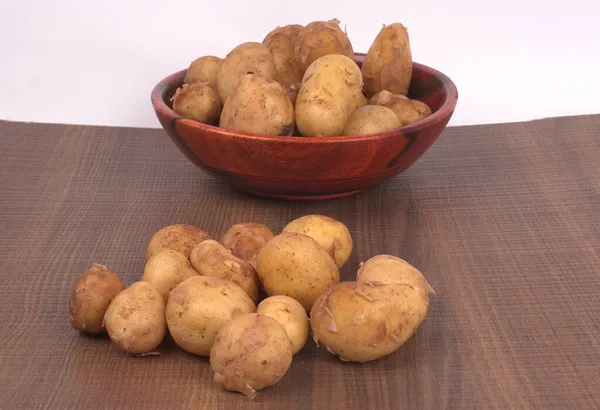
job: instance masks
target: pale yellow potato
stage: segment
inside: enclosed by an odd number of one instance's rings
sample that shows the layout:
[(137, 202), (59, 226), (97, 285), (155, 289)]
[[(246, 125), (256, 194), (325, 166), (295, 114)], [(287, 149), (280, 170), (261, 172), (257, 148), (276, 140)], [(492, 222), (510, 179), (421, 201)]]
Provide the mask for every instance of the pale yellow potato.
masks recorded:
[(346, 124), (344, 129), (343, 134), (348, 136), (357, 135), (363, 135), (370, 134), (397, 129), (401, 127), (401, 123), (394, 111), (386, 107), (377, 105), (366, 105), (356, 109)]
[(230, 281), (214, 277), (196, 276), (188, 279), (179, 284), (170, 294), (166, 308), (166, 319), (169, 331), (177, 345), (190, 353), (202, 356), (208, 356), (217, 334), (221, 327), (239, 314), (254, 312), (256, 308), (254, 303), (241, 287)]
[(72, 327), (80, 332), (92, 334), (102, 333), (106, 331), (103, 321), (107, 308), (114, 297), (126, 287), (117, 274), (109, 270), (107, 266), (99, 264), (93, 264), (91, 268), (80, 276), (75, 282), (70, 301), (70, 322)]
[(301, 70), (306, 70), (315, 60), (326, 55), (339, 54), (354, 60), (354, 54), (352, 44), (346, 33), (339, 26), (340, 22), (337, 18), (327, 21), (314, 21), (305, 26), (297, 35), (294, 46), (295, 58)]
[(204, 82), (214, 89), (216, 89), (217, 77), (218, 72), (223, 62), (221, 58), (214, 56), (203, 56), (194, 60), (190, 65), (186, 72), (184, 80), (187, 83)]
[(268, 48), (272, 55), (277, 72), (276, 80), (285, 87), (302, 82), (303, 71), (295, 59), (294, 44), (299, 32), (305, 27), (293, 24), (275, 28), (265, 38), (262, 43)]
[(243, 222), (235, 224), (228, 229), (221, 239), (221, 243), (237, 257), (246, 261), (256, 268), (256, 257), (261, 248), (274, 236), (273, 232), (266, 225), (252, 222)]
[(184, 84), (176, 90), (171, 99), (173, 106), (173, 111), (187, 118), (203, 123), (214, 125), (218, 124), (221, 110), (221, 104), (218, 96), (215, 90), (205, 82), (195, 82), (190, 84)]
[(177, 285), (186, 279), (193, 276), (199, 275), (193, 268), (187, 257), (181, 252), (170, 249), (162, 249), (152, 255), (146, 263), (141, 280), (150, 283), (158, 290), (166, 304), (170, 293)]
[(163, 227), (153, 235), (148, 245), (146, 253), (146, 261), (159, 250), (164, 249), (172, 249), (182, 253), (189, 259), (191, 249), (199, 243), (207, 239), (210, 239), (210, 235), (206, 232), (194, 226), (183, 224), (176, 224)]
[(295, 354), (303, 348), (308, 338), (309, 332), (309, 324), (307, 315), (303, 306), (293, 298), (282, 295), (275, 295), (264, 299), (257, 307), (256, 313), (268, 316), (276, 320), (284, 327), (292, 343), (292, 353)]
[(274, 319), (265, 315), (250, 313), (238, 316), (224, 325), (217, 335), (214, 345), (210, 352), (210, 362), (214, 375), (214, 381), (228, 390), (240, 392), (253, 399), (257, 395), (256, 391), (274, 385), (280, 381), (290, 368), (292, 361), (292, 344), (284, 328)]
[(247, 262), (235, 256), (221, 244), (214, 240), (207, 240), (202, 242), (192, 249), (190, 259), (193, 267), (200, 275), (219, 278), (234, 282), (242, 288), (254, 302), (258, 301), (260, 284), (256, 273), (253, 267)]
[(383, 90), (370, 99), (370, 103), (376, 105), (384, 106), (394, 111), (400, 122), (401, 126), (406, 126), (422, 119), (432, 114), (431, 108), (426, 104), (418, 100), (410, 99), (402, 95), (390, 93), (389, 91)]
[(106, 312), (104, 320), (109, 337), (121, 350), (131, 354), (142, 354), (150, 352), (159, 346), (166, 333), (165, 308), (162, 296), (156, 288), (147, 282), (138, 281), (119, 293), (111, 302)]
[(340, 281), (339, 272), (335, 262), (328, 252), (319, 243), (309, 236), (297, 233), (283, 232), (265, 244), (258, 254), (256, 262), (256, 269), (259, 277), (268, 296), (279, 295), (286, 295), (298, 301), (308, 312), (314, 301), (330, 286)]
[(409, 37), (407, 29), (400, 23), (395, 23), (383, 27), (369, 49), (362, 66), (362, 71), (364, 79), (365, 89), (367, 96), (371, 96), (383, 90), (387, 90), (393, 93), (407, 95), (412, 75), (412, 55)]
[(433, 289), (420, 271), (406, 261), (398, 257), (391, 255), (383, 254), (375, 256), (360, 264), (357, 274), (357, 282), (363, 284), (402, 284), (416, 286), (424, 290), (429, 293), (433, 293)]
[(294, 106), (289, 96), (282, 86), (274, 80), (267, 79), (255, 74), (246, 74), (241, 77), (225, 103), (221, 115), (219, 126), (225, 129), (263, 135), (287, 136), (292, 134), (295, 126)]
[(357, 108), (359, 108), (361, 107), (369, 104), (369, 102), (368, 98), (364, 95), (362, 91), (360, 91), (359, 94), (358, 99), (358, 103)]

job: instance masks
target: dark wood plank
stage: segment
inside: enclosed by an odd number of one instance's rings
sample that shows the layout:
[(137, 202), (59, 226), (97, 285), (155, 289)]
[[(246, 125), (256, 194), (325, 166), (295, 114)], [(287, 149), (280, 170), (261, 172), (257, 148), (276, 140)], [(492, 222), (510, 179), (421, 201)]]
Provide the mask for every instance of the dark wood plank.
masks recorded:
[[(196, 408), (221, 409), (238, 407), (323, 409), (410, 408), (598, 408), (600, 404), (600, 158), (600, 116), (581, 116), (512, 124), (449, 128), (427, 154), (404, 174), (357, 197), (318, 203), (279, 202), (254, 198), (231, 190), (196, 170), (159, 130), (0, 122), (0, 408)], [(134, 358), (122, 356), (106, 338), (81, 337), (68, 324), (68, 302), (73, 281), (94, 262), (106, 263), (130, 284), (139, 278), (143, 268), (145, 247), (152, 233), (164, 225), (179, 222), (197, 225), (219, 237), (232, 223), (248, 220), (263, 222), (278, 231), (290, 219), (309, 213), (323, 213), (346, 222), (357, 244), (348, 264), (343, 269), (343, 279), (352, 279), (360, 261), (383, 252), (401, 256), (421, 269), (437, 291), (428, 316), (413, 338), (391, 357), (362, 365), (341, 363), (310, 342), (279, 385), (261, 392), (255, 401), (214, 388), (207, 360), (183, 353), (167, 341), (161, 349), (162, 357)]]

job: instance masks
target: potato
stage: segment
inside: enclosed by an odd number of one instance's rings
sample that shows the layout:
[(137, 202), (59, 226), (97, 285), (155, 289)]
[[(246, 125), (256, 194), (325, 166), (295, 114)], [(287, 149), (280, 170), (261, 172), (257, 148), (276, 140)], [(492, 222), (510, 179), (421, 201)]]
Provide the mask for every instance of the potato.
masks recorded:
[(358, 96), (358, 103), (357, 108), (359, 108), (369, 104), (369, 101), (365, 95), (361, 92), (360, 93)]
[(346, 33), (339, 28), (339, 19), (334, 19), (327, 21), (315, 21), (310, 23), (297, 34), (294, 45), (295, 58), (301, 70), (304, 71), (317, 59), (324, 56), (337, 54), (342, 55), (354, 60), (354, 54), (352, 45)]
[(433, 289), (420, 271), (404, 260), (398, 257), (391, 255), (382, 254), (375, 256), (360, 264), (357, 274), (357, 282), (361, 284), (402, 284), (416, 286), (430, 293), (434, 293)]
[(402, 24), (398, 23), (394, 23), (383, 27), (369, 49), (362, 65), (362, 71), (364, 79), (365, 89), (367, 96), (371, 96), (385, 89), (393, 93), (407, 95), (412, 76), (412, 56), (408, 32)]
[(217, 335), (214, 345), (210, 352), (210, 362), (214, 375), (214, 381), (230, 391), (238, 391), (252, 398), (256, 397), (256, 391), (274, 385), (280, 381), (290, 368), (292, 361), (292, 344), (283, 327), (274, 319), (270, 317), (253, 313), (238, 316), (224, 325)]
[(190, 257), (191, 262), (194, 268), (200, 275), (220, 278), (225, 280), (232, 281), (243, 289), (254, 302), (258, 301), (259, 293), (259, 281), (256, 273), (253, 267), (247, 262), (236, 257), (220, 243), (214, 240), (207, 240), (202, 242), (192, 249)]
[(178, 251), (182, 253), (188, 258), (193, 247), (204, 240), (211, 239), (209, 234), (194, 226), (183, 224), (177, 224), (164, 227), (154, 234), (148, 245), (146, 253), (146, 260), (148, 260), (153, 254), (162, 249), (170, 249)]
[(372, 96), (369, 100), (369, 105), (375, 105), (386, 106), (391, 105), (394, 101), (399, 100), (410, 100), (407, 96), (399, 94), (394, 94), (386, 90), (383, 90)]
[(284, 295), (295, 298), (308, 312), (314, 301), (330, 286), (339, 282), (340, 278), (336, 264), (326, 249), (311, 237), (299, 233), (283, 232), (265, 244), (258, 254), (256, 262), (256, 269), (259, 277), (268, 296), (279, 295)]
[(283, 228), (283, 232), (298, 233), (309, 236), (317, 241), (333, 258), (338, 268), (342, 267), (348, 259), (353, 247), (353, 241), (347, 227), (341, 222), (327, 216), (321, 215), (305, 215), (290, 222)]
[(277, 27), (266, 36), (262, 43), (268, 48), (272, 55), (277, 72), (276, 80), (285, 87), (291, 85), (302, 82), (303, 71), (299, 66), (295, 58), (294, 43), (299, 33), (304, 27), (300, 25), (288, 25), (283, 27)]
[(194, 60), (187, 69), (184, 81), (188, 83), (205, 82), (212, 88), (216, 90), (217, 76), (219, 70), (223, 62), (222, 59), (215, 56), (203, 56)]
[(146, 282), (138, 281), (119, 293), (111, 302), (106, 312), (104, 320), (107, 331), (111, 340), (122, 350), (131, 354), (143, 354), (151, 351), (159, 346), (166, 333), (165, 308), (161, 294), (154, 286)]
[(420, 101), (411, 99), (401, 95), (391, 93), (387, 90), (383, 90), (373, 97), (371, 99), (371, 104), (384, 106), (394, 111), (400, 121), (401, 126), (405, 126), (420, 120), (432, 114), (432, 111), (428, 105)]
[(363, 85), (362, 76), (359, 68), (354, 61), (344, 55), (327, 55), (314, 61), (304, 75), (302, 85), (297, 97), (295, 106), (297, 126), (303, 136), (336, 136), (342, 134), (345, 125), (354, 111), (363, 101), (361, 89)]
[(193, 276), (199, 275), (193, 268), (189, 260), (183, 253), (170, 249), (161, 249), (152, 255), (146, 263), (141, 280), (150, 283), (158, 290), (162, 297), (165, 304), (166, 304), (170, 293), (177, 285), (186, 279)]
[(250, 72), (267, 79), (275, 79), (277, 76), (277, 72), (273, 58), (269, 50), (265, 45), (255, 42), (246, 42), (235, 47), (226, 57), (217, 75), (217, 91), (223, 106), (236, 86), (240, 78)]
[(295, 122), (294, 117), (294, 106), (291, 102), (290, 98), (282, 86), (274, 80), (267, 79), (255, 74), (247, 74), (242, 76), (225, 103), (221, 114), (220, 127), (225, 129), (264, 135), (285, 136), (291, 135), (294, 129)]
[(273, 233), (266, 225), (257, 223), (247, 222), (232, 225), (223, 236), (221, 242), (224, 246), (232, 252), (232, 254), (241, 259), (246, 261), (256, 268), (256, 257), (261, 248), (271, 239), (275, 236)]
[(262, 315), (268, 316), (274, 319), (284, 327), (288, 336), (292, 343), (292, 353), (295, 354), (301, 350), (307, 341), (309, 332), (309, 326), (307, 314), (303, 306), (293, 298), (282, 295), (276, 295), (264, 299), (257, 307), (256, 313)]
[(170, 294), (166, 308), (166, 321), (171, 335), (178, 346), (191, 353), (208, 357), (217, 333), (223, 325), (239, 314), (254, 312), (256, 308), (254, 303), (241, 287), (232, 282), (219, 278), (203, 276), (196, 276), (188, 279), (179, 284)]
[(324, 344), (330, 353), (337, 354), (343, 361), (365, 362), (375, 360), (391, 354), (409, 339), (426, 316), (429, 303), (427, 292), (419, 287), (401, 284), (376, 285), (372, 284), (359, 284), (355, 282), (342, 282), (330, 288), (316, 300), (310, 314), (310, 321), (314, 340), (318, 344)]
[(285, 90), (293, 105), (295, 105), (298, 93), (301, 87), (301, 83), (295, 83), (297, 84), (286, 85), (284, 86), (284, 90)]
[(366, 105), (356, 109), (346, 124), (344, 129), (343, 134), (349, 136), (371, 134), (396, 129), (401, 127), (400, 121), (394, 111), (384, 106), (372, 105)]
[(173, 111), (187, 118), (204, 123), (212, 125), (218, 124), (221, 109), (221, 105), (216, 91), (206, 83), (202, 82), (196, 82), (191, 84), (184, 84), (177, 89), (171, 100), (173, 104)]
[(84, 333), (96, 334), (105, 332), (103, 321), (105, 313), (110, 303), (115, 296), (125, 288), (125, 286), (117, 274), (109, 270), (107, 266), (98, 264), (93, 264), (91, 268), (78, 278), (75, 282), (70, 301), (70, 321), (71, 325), (74, 329)]

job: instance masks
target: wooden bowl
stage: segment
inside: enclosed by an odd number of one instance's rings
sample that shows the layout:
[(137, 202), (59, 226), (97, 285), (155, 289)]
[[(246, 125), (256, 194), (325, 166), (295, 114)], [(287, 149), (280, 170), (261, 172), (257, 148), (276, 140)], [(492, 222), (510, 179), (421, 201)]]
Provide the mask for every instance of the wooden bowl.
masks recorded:
[[(458, 96), (455, 84), (444, 74), (422, 64), (414, 63), (409, 96), (427, 103), (434, 111), (429, 117), (399, 129), (365, 136), (317, 137), (287, 137), (256, 135), (227, 130), (197, 122), (180, 116), (171, 109), (170, 98), (183, 81), (185, 69), (173, 74), (160, 81), (152, 91), (151, 99), (156, 114), (163, 128), (182, 153), (197, 166), (209, 174), (240, 190), (260, 196), (283, 199), (325, 199), (343, 197), (358, 193), (373, 185), (392, 178), (415, 163), (435, 141), (445, 128), (454, 111)], [(356, 61), (360, 66), (364, 58), (364, 53), (356, 53)]]

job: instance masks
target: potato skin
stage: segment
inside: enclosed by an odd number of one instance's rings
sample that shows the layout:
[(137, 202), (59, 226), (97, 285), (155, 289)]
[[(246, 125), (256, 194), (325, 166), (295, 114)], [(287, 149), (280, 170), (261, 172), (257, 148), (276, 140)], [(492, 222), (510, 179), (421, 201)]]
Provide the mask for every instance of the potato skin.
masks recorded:
[(72, 328), (83, 333), (96, 334), (106, 332), (103, 321), (107, 308), (114, 297), (126, 287), (117, 274), (109, 270), (107, 266), (98, 264), (93, 264), (91, 268), (79, 277), (75, 282), (70, 301), (70, 321)]
[(264, 135), (283, 136), (292, 135), (295, 124), (294, 106), (290, 98), (282, 86), (274, 80), (267, 79), (255, 74), (246, 74), (241, 77), (225, 103), (221, 115), (219, 126), (224, 129)]
[(338, 269), (332, 257), (319, 243), (309, 236), (297, 233), (283, 232), (265, 244), (258, 254), (256, 264), (256, 269), (259, 277), (268, 296), (279, 295), (284, 295), (295, 298), (308, 312), (313, 303), (327, 288), (340, 280)]
[(235, 256), (221, 244), (214, 240), (207, 240), (202, 242), (192, 249), (190, 259), (193, 267), (200, 275), (219, 278), (233, 282), (241, 287), (256, 304), (259, 296), (259, 282), (258, 277), (253, 267), (247, 262)]
[(427, 292), (418, 287), (401, 284), (376, 285), (370, 284), (359, 284), (355, 282), (342, 282), (330, 288), (316, 300), (310, 314), (310, 320), (313, 336), (316, 343), (325, 345), (330, 352), (336, 354), (344, 361), (365, 362), (375, 360), (391, 354), (410, 338), (427, 314), (429, 302)]
[(275, 28), (265, 38), (262, 43), (268, 48), (272, 55), (277, 72), (276, 80), (283, 86), (288, 86), (302, 82), (303, 71), (296, 61), (294, 47), (294, 43), (299, 33), (304, 27), (300, 25), (293, 24)]
[(365, 91), (367, 96), (371, 96), (385, 89), (393, 93), (407, 95), (412, 75), (412, 56), (408, 32), (404, 26), (400, 23), (395, 23), (383, 27), (375, 39), (368, 51), (362, 66), (362, 70), (365, 86)]
[(365, 262), (361, 263), (357, 275), (357, 282), (361, 284), (402, 284), (415, 286), (425, 290), (428, 293), (434, 293), (433, 289), (420, 271), (406, 261), (393, 255), (382, 254), (370, 258)]
[(131, 354), (141, 354), (149, 352), (159, 346), (166, 333), (165, 308), (161, 294), (149, 283), (140, 281), (133, 284), (121, 292), (113, 299), (106, 312), (105, 319), (105, 325), (110, 338), (121, 350)]
[(297, 35), (294, 45), (295, 58), (301, 70), (304, 71), (317, 59), (326, 55), (339, 54), (354, 60), (354, 54), (352, 45), (347, 35), (339, 26), (340, 21), (336, 18), (328, 21), (314, 21), (305, 26)]
[(219, 70), (223, 62), (222, 59), (215, 56), (203, 56), (194, 60), (187, 69), (184, 81), (189, 84), (199, 82), (207, 83), (211, 87), (216, 90), (217, 76)]
[(400, 122), (401, 126), (406, 126), (429, 116), (432, 112), (431, 108), (426, 104), (420, 101), (408, 98), (398, 94), (393, 94), (386, 90), (383, 90), (371, 98), (371, 104), (383, 106), (392, 110), (397, 116)]
[(178, 88), (171, 99), (173, 106), (173, 111), (187, 118), (203, 123), (214, 125), (218, 124), (221, 110), (221, 104), (218, 96), (215, 90), (206, 83), (202, 82), (197, 82), (190, 84), (184, 84)]
[(182, 253), (188, 258), (193, 247), (204, 240), (211, 239), (209, 234), (194, 226), (183, 224), (176, 224), (163, 227), (153, 235), (148, 245), (146, 253), (146, 261), (160, 249), (170, 249), (178, 251)]
[(254, 303), (241, 287), (232, 282), (213, 277), (197, 276), (188, 279), (179, 284), (170, 294), (166, 308), (166, 321), (171, 335), (178, 346), (191, 353), (202, 356), (208, 356), (215, 339), (217, 333), (223, 325), (239, 314), (254, 312), (256, 308)]
[(273, 318), (285, 328), (286, 332), (292, 343), (292, 353), (295, 354), (301, 350), (307, 341), (309, 332), (309, 324), (307, 315), (303, 306), (293, 298), (282, 295), (276, 295), (264, 299), (257, 307), (256, 313)]
[(372, 105), (366, 105), (356, 109), (346, 124), (344, 129), (343, 134), (348, 136), (357, 135), (363, 135), (376, 133), (396, 129), (401, 127), (401, 123), (394, 111), (384, 106)]
[(170, 293), (177, 285), (186, 279), (193, 276), (199, 275), (193, 268), (187, 257), (181, 252), (170, 249), (161, 249), (152, 255), (146, 263), (141, 280), (150, 283), (158, 290), (162, 297), (165, 305), (166, 304)]
[(274, 235), (270, 228), (263, 224), (248, 222), (244, 222), (235, 224), (228, 229), (221, 239), (221, 243), (237, 257), (246, 261), (256, 268), (256, 256), (260, 250)]
[(217, 75), (217, 92), (223, 106), (235, 88), (240, 78), (250, 72), (267, 79), (276, 79), (277, 72), (273, 58), (268, 48), (261, 43), (255, 42), (246, 42), (235, 47), (226, 57)]
[(256, 391), (274, 385), (280, 381), (290, 368), (292, 361), (292, 344), (284, 328), (277, 321), (270, 317), (253, 313), (238, 316), (223, 326), (216, 338), (210, 353), (210, 362), (214, 375), (214, 381), (230, 391), (237, 391), (245, 394), (251, 398), (256, 397)]

